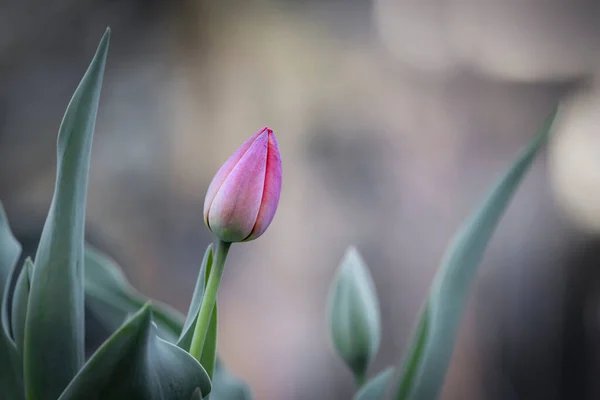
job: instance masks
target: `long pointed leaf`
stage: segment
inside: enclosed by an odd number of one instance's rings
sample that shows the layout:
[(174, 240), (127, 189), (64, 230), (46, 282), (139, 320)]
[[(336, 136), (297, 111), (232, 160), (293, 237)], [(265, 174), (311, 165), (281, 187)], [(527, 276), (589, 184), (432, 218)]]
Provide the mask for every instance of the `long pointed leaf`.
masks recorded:
[(212, 245), (209, 245), (206, 250), (201, 264), (197, 280), (184, 325), (182, 332), (178, 341), (177, 345), (189, 351), (193, 334), (195, 324), (201, 305), (206, 285), (212, 264), (213, 260)]
[[(200, 268), (196, 285), (185, 323), (177, 345), (182, 348), (189, 351), (195, 326), (212, 266), (213, 258), (212, 247), (210, 244), (206, 251)], [(216, 303), (211, 316), (211, 318), (201, 357), (200, 362), (207, 371), (211, 379), (215, 370), (217, 347), (218, 309)]]
[(12, 312), (11, 316), (13, 337), (20, 354), (23, 354), (24, 329), (25, 325), (30, 285), (30, 280), (33, 264), (29, 256), (26, 260), (17, 280), (13, 296)]
[(396, 399), (436, 399), (440, 393), (451, 358), (462, 314), (466, 301), (469, 287), (474, 277), (486, 247), (520, 182), (532, 163), (538, 151), (546, 142), (557, 111), (557, 109), (547, 119), (539, 131), (502, 178), (498, 182), (482, 205), (480, 209), (469, 218), (457, 234), (435, 278), (427, 304), (424, 309), (426, 321), (420, 323), (422, 328), (418, 329), (412, 343), (410, 354), (415, 355), (406, 359), (405, 371), (411, 371), (414, 367), (415, 379), (403, 381), (396, 395)]
[(157, 335), (155, 326), (152, 322), (152, 313), (150, 305), (145, 305), (133, 316), (98, 349), (60, 397), (59, 400), (128, 400), (133, 399), (156, 400), (171, 400), (190, 399), (195, 390), (199, 387), (203, 395), (210, 393), (211, 387), (209, 377), (200, 364), (189, 354), (175, 345), (160, 339)]
[(1, 307), (0, 330), (0, 398), (13, 399), (21, 399), (24, 397), (21, 359), (15, 344), (11, 336), (9, 323), (8, 301), (10, 286), (16, 264), (21, 252), (21, 246), (14, 237), (11, 230), (2, 204), (0, 202), (0, 303)]
[(60, 128), (57, 144), (58, 161), (55, 190), (36, 255), (25, 328), (24, 370), (27, 398), (31, 400), (56, 399), (83, 365), (85, 352), (84, 347), (84, 268), (83, 263), (86, 197), (92, 141), (109, 42), (110, 32), (108, 28), (88, 69), (69, 103)]

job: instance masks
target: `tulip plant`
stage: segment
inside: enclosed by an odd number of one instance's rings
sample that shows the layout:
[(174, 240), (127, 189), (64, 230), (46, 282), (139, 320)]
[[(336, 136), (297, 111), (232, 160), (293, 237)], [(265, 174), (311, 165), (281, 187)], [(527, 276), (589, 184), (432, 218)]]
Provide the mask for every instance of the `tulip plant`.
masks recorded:
[[(0, 205), (0, 398), (10, 400), (146, 400), (188, 400), (192, 399), (241, 400), (252, 398), (249, 387), (229, 372), (217, 355), (217, 296), (229, 248), (234, 243), (251, 241), (260, 237), (274, 218), (282, 186), (282, 170), (279, 148), (273, 131), (266, 127), (253, 134), (219, 169), (208, 189), (204, 206), (204, 220), (216, 238), (214, 246), (209, 246), (199, 267), (198, 279), (186, 317), (167, 305), (149, 299), (131, 287), (114, 261), (84, 243), (86, 197), (92, 140), (110, 35), (107, 30), (91, 63), (68, 106), (58, 134), (57, 151), (58, 164), (54, 194), (34, 259), (25, 259), (23, 266), (16, 266), (22, 249), (12, 234), (5, 213)], [(462, 227), (449, 249), (422, 309), (405, 357), (399, 365), (371, 375), (370, 365), (377, 353), (381, 335), (379, 308), (374, 284), (365, 263), (356, 249), (349, 248), (332, 282), (327, 309), (332, 346), (356, 379), (356, 400), (398, 399), (429, 400), (439, 396), (450, 360), (469, 287), (486, 246), (519, 183), (548, 136), (556, 110), (493, 189), (482, 205)], [(87, 360), (84, 350), (84, 316), (87, 311), (113, 333)]]

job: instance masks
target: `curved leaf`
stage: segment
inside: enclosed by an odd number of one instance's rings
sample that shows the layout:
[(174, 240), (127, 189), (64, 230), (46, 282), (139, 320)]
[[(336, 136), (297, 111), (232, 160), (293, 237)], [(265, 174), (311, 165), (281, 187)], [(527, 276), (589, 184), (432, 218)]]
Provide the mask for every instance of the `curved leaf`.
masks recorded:
[(368, 382), (358, 391), (354, 397), (354, 400), (378, 400), (383, 398), (387, 391), (394, 371), (394, 367), (390, 367), (381, 372)]
[(145, 305), (103, 344), (84, 366), (58, 399), (61, 400), (128, 400), (133, 399), (156, 400), (186, 400), (191, 398), (195, 390), (199, 388), (204, 396), (210, 393), (211, 386), (209, 377), (200, 364), (187, 352), (172, 344), (159, 338), (156, 331), (156, 327), (152, 322), (152, 313), (150, 305)]
[(540, 130), (493, 189), (478, 211), (470, 217), (456, 235), (454, 242), (450, 247), (435, 278), (423, 317), (427, 321), (419, 323), (423, 328), (418, 330), (412, 340), (411, 351), (416, 357), (410, 357), (405, 361), (410, 364), (404, 370), (415, 370), (414, 379), (402, 381), (401, 386), (396, 395), (396, 399), (436, 399), (440, 393), (451, 358), (469, 286), (474, 277), (483, 254), (501, 218), (520, 182), (532, 163), (538, 151), (546, 142), (557, 111), (557, 109), (548, 117)]
[(419, 322), (413, 335), (413, 341), (403, 362), (404, 369), (402, 373), (400, 383), (395, 397), (400, 400), (408, 399), (412, 385), (419, 368), (426, 340), (428, 336), (428, 327), (429, 319), (427, 306), (427, 302), (424, 309), (420, 314)]
[(108, 28), (101, 40), (95, 56), (75, 92), (68, 106), (59, 130), (57, 145), (58, 161), (54, 194), (41, 236), (35, 259), (25, 328), (24, 357), (24, 372), (27, 398), (31, 400), (46, 399), (53, 400), (57, 398), (84, 363), (84, 269), (83, 265), (85, 214), (89, 167), (93, 134), (108, 49), (110, 32)]
[(10, 329), (9, 313), (8, 310), (10, 285), (12, 281), (16, 263), (21, 253), (21, 246), (14, 237), (11, 230), (2, 204), (0, 202), (0, 297), (1, 301), (0, 320), (0, 398), (13, 399), (24, 399), (22, 369), (22, 362), (16, 346), (11, 336)]
[(378, 301), (373, 281), (367, 267), (356, 249), (351, 247), (347, 251), (338, 270), (330, 289), (328, 309), (329, 323), (332, 341), (339, 355), (353, 372), (358, 382), (362, 382), (368, 367), (378, 351), (380, 340), (380, 318)]
[(190, 347), (195, 325), (202, 301), (206, 285), (212, 265), (213, 259), (212, 245), (209, 245), (206, 250), (201, 264), (196, 284), (193, 295), (182, 331), (177, 344), (178, 346), (188, 350)]
[(30, 280), (33, 264), (29, 256), (25, 261), (22, 269), (17, 280), (13, 296), (12, 312), (11, 316), (13, 337), (20, 354), (23, 354), (23, 349), (24, 333), (30, 286)]
[[(212, 266), (213, 258), (212, 245), (209, 245), (204, 255), (194, 291), (183, 330), (177, 343), (178, 346), (188, 351), (190, 348), (195, 326)], [(216, 359), (218, 316), (217, 305), (215, 304), (209, 325), (200, 361), (203, 366), (207, 371), (211, 379), (215, 368)]]
[[(85, 248), (85, 281), (86, 305), (108, 330), (112, 331), (121, 325), (128, 315), (137, 312), (149, 299), (137, 291), (128, 283), (127, 279), (115, 262), (107, 256), (89, 246)], [(157, 325), (160, 337), (171, 342), (176, 342), (182, 330), (184, 318), (180, 312), (165, 304), (153, 301), (152, 306), (154, 321)]]
[[(139, 310), (141, 302), (147, 299), (133, 288), (129, 284), (117, 265), (111, 260), (96, 250), (89, 247), (86, 250), (86, 303), (91, 309), (95, 316), (102, 320), (106, 328), (112, 331), (119, 327), (126, 316)], [(213, 388), (210, 396), (212, 400), (247, 400), (252, 399), (247, 385), (228, 372), (216, 356), (213, 384)], [(165, 306), (158, 310), (153, 302), (153, 317), (159, 328), (159, 331), (170, 332), (168, 336), (179, 335), (184, 330), (184, 319), (178, 312)], [(212, 319), (205, 345), (205, 349), (212, 348), (216, 350), (216, 329)], [(209, 365), (205, 360), (211, 358), (209, 351), (204, 351), (201, 360), (202, 366)], [(193, 325), (189, 322), (188, 329), (190, 333), (179, 336), (183, 338), (193, 334)], [(208, 253), (205, 253), (202, 266), (209, 264)], [(179, 341), (180, 348), (184, 341)], [(214, 341), (215, 345), (207, 345)], [(177, 340), (177, 336), (174, 337), (173, 342)], [(166, 340), (165, 335), (160, 336)]]

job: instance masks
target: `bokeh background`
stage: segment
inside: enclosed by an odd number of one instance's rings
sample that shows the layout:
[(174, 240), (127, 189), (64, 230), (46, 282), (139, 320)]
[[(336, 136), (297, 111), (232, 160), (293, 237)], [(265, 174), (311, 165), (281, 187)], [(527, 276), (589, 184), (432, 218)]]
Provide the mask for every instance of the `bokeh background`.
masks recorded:
[(232, 372), (249, 382), (257, 400), (349, 399), (353, 389), (352, 377), (329, 347), (324, 312), (327, 288), (347, 245), (356, 244), (371, 268), (380, 298), (384, 328), (382, 349), (372, 370), (399, 363), (414, 321), (444, 251), (454, 232), (558, 101), (564, 102), (552, 141), (526, 178), (490, 246), (472, 293), (442, 398), (448, 399), (597, 399), (600, 395), (600, 263), (600, 91), (600, 3), (593, 0), (171, 0), (21, 0), (0, 2), (0, 195), (19, 239), (34, 247), (51, 199), (55, 169), (55, 141), (62, 114), (107, 24), (112, 27), (112, 40), (94, 143), (88, 204), (88, 239), (118, 260), (137, 289), (186, 311), (201, 258), (211, 236), (202, 221), (203, 195), (215, 171), (240, 143), (265, 124), (275, 129), (282, 150), (284, 186), (278, 215), (262, 239), (233, 247), (220, 296), (220, 353)]

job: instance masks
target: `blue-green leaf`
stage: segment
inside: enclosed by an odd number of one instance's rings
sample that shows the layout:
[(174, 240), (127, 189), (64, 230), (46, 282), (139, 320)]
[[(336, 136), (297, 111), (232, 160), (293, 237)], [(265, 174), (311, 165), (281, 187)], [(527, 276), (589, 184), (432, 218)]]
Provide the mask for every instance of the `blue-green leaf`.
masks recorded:
[(394, 372), (394, 367), (389, 367), (375, 376), (374, 378), (369, 381), (358, 391), (354, 397), (354, 400), (378, 400), (383, 398), (387, 391), (392, 377)]
[[(107, 256), (88, 246), (85, 250), (85, 280), (86, 306), (101, 323), (108, 329), (112, 331), (121, 325), (129, 315), (135, 313), (147, 302), (148, 298), (137, 291), (129, 284), (125, 276), (115, 262)], [(184, 318), (180, 312), (165, 304), (153, 300), (152, 306), (154, 321), (157, 325), (160, 337), (173, 343), (177, 341), (182, 329)]]
[(428, 336), (428, 330), (429, 316), (426, 302), (425, 308), (421, 311), (419, 321), (413, 336), (412, 342), (407, 354), (402, 364), (404, 368), (396, 394), (396, 399), (408, 399), (414, 380), (419, 368), (425, 346), (425, 342)]
[[(116, 263), (96, 250), (89, 247), (86, 250), (86, 303), (96, 317), (100, 319), (107, 329), (111, 331), (116, 330), (127, 316), (138, 311), (147, 299), (133, 288), (128, 282)], [(248, 386), (228, 372), (217, 357), (214, 373), (212, 391), (210, 395), (211, 400), (251, 400), (251, 395)], [(161, 337), (166, 340), (166, 336), (170, 337), (169, 341), (173, 342), (177, 341), (177, 336), (173, 339), (173, 335), (179, 335), (183, 331), (184, 319), (178, 312), (165, 305), (157, 308), (157, 302), (152, 303), (153, 318), (162, 333)], [(213, 331), (216, 339), (216, 330), (212, 325), (212, 319), (205, 345), (211, 341), (210, 337)], [(206, 253), (203, 265), (210, 262)], [(208, 352), (203, 352), (201, 362), (207, 357)], [(189, 324), (188, 329), (194, 325)]]
[[(195, 326), (212, 266), (213, 259), (212, 246), (209, 245), (203, 258), (194, 292), (182, 333), (178, 341), (177, 345), (184, 349), (189, 351), (194, 331)], [(218, 319), (217, 305), (215, 304), (211, 318), (200, 361), (209, 374), (211, 379), (215, 368), (216, 358), (217, 336)]]
[(196, 388), (192, 395), (191, 400), (203, 400), (202, 397), (202, 393), (200, 389), (201, 388)]
[(111, 31), (107, 30), (89, 67), (70, 101), (59, 130), (57, 145), (57, 155), (58, 161), (54, 194), (41, 236), (35, 259), (25, 328), (24, 355), (24, 374), (27, 400), (56, 399), (83, 365), (85, 353), (84, 344), (84, 239), (88, 175), (93, 135)]
[(462, 314), (468, 294), (468, 290), (484, 252), (501, 218), (520, 182), (532, 163), (538, 151), (546, 142), (557, 111), (556, 109), (546, 120), (539, 132), (522, 152), (506, 173), (498, 182), (480, 208), (466, 222), (458, 232), (443, 261), (439, 271), (435, 278), (426, 306), (409, 350), (410, 357), (405, 360), (404, 369), (413, 379), (401, 379), (400, 387), (395, 395), (397, 400), (412, 399), (416, 400), (437, 398), (442, 388), (453, 350)]
[(21, 357), (11, 336), (9, 316), (9, 295), (10, 287), (16, 264), (21, 252), (21, 246), (14, 237), (11, 230), (2, 204), (0, 202), (0, 301), (1, 299), (0, 321), (0, 398), (20, 400), (24, 398)]
[(211, 385), (209, 377), (197, 360), (177, 346), (159, 338), (156, 331), (156, 327), (152, 322), (152, 313), (150, 305), (145, 305), (135, 314), (98, 349), (73, 380), (58, 400), (128, 400), (133, 399), (156, 400), (173, 400), (190, 399), (196, 388), (200, 388), (203, 397), (210, 393)]
[(369, 365), (377, 353), (380, 341), (380, 318), (378, 301), (373, 281), (366, 265), (355, 248), (349, 248), (346, 253), (332, 283), (329, 296), (328, 313), (332, 341), (338, 353), (352, 371), (359, 382), (363, 380)]
[(17, 280), (13, 296), (12, 312), (11, 316), (13, 337), (20, 354), (23, 354), (23, 349), (24, 333), (30, 286), (30, 279), (32, 272), (33, 264), (29, 256), (26, 260)]
[(212, 265), (213, 259), (212, 245), (209, 245), (206, 250), (200, 267), (198, 276), (192, 299), (189, 307), (184, 326), (177, 344), (184, 349), (189, 350), (191, 343), (195, 325), (202, 301), (206, 285)]

